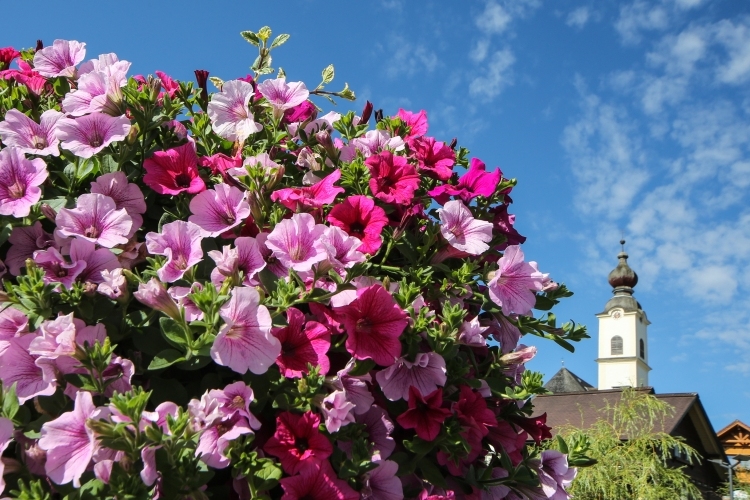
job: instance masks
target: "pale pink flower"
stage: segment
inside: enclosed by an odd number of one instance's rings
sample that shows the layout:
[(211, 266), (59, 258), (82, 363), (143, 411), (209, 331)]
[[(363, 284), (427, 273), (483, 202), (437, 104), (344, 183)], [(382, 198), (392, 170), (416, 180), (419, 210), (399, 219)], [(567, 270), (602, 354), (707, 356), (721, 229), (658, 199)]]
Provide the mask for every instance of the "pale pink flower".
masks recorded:
[(395, 363), (387, 368), (376, 373), (375, 377), (384, 394), (389, 400), (394, 401), (401, 399), (408, 401), (409, 397), (409, 387), (415, 387), (422, 396), (426, 396), (445, 385), (447, 378), (445, 361), (438, 353), (417, 353), (413, 363), (403, 358), (399, 358)]
[(75, 407), (73, 411), (64, 413), (56, 419), (42, 425), (39, 446), (47, 452), (45, 470), (49, 478), (57, 484), (66, 484), (72, 481), (75, 488), (80, 486), (80, 477), (88, 468), (92, 458), (96, 444), (96, 436), (85, 421), (95, 416), (96, 409), (93, 404), (91, 393), (81, 391), (76, 394), (75, 401)]
[(254, 93), (252, 84), (239, 80), (232, 80), (224, 83), (221, 92), (213, 94), (207, 108), (207, 112), (212, 124), (213, 130), (221, 137), (228, 140), (243, 142), (252, 134), (262, 130), (262, 125), (254, 121), (254, 117), (248, 108), (248, 104)]
[(246, 419), (238, 413), (233, 414), (235, 415), (217, 422), (202, 430), (195, 453), (208, 466), (218, 469), (225, 468), (230, 465), (230, 459), (224, 454), (232, 441), (243, 435), (253, 433)]
[(292, 108), (300, 104), (308, 98), (309, 92), (303, 82), (296, 82), (286, 83), (285, 78), (278, 78), (273, 80), (269, 79), (258, 84), (258, 89), (262, 95), (266, 98), (273, 108), (282, 111)]
[(225, 184), (216, 184), (213, 189), (204, 191), (196, 195), (190, 202), (189, 207), (192, 214), (188, 220), (202, 228), (208, 236), (217, 237), (226, 231), (237, 226), (250, 215), (250, 206), (245, 199), (245, 193), (236, 187)]
[(201, 261), (203, 256), (201, 242), (203, 238), (201, 229), (196, 225), (190, 222), (178, 220), (164, 225), (161, 233), (150, 232), (146, 236), (146, 243), (149, 253), (157, 255), (163, 255), (167, 257), (167, 262), (157, 272), (158, 277), (165, 282), (172, 282), (182, 278), (187, 270)]
[(124, 172), (119, 171), (102, 175), (91, 183), (91, 193), (97, 193), (110, 197), (115, 203), (117, 209), (125, 209), (132, 220), (132, 226), (128, 238), (132, 237), (135, 233), (143, 224), (142, 214), (146, 212), (146, 205), (144, 196), (139, 186), (135, 183), (129, 182)]
[[(371, 447), (374, 455), (379, 455), (383, 460), (391, 455), (395, 449), (396, 444), (394, 439), (391, 435), (394, 430), (394, 424), (388, 416), (387, 412), (378, 406), (371, 404), (363, 414), (356, 414), (355, 419), (356, 423), (364, 425), (368, 435), (367, 440)], [(339, 442), (338, 445), (349, 457), (351, 452), (351, 442)]]
[(0, 339), (5, 339), (20, 336), (28, 332), (28, 317), (21, 311), (11, 306), (7, 306), (0, 313)]
[(40, 395), (48, 396), (54, 394), (56, 387), (56, 380), (45, 379), (43, 369), (36, 364), (37, 356), (32, 355), (29, 351), (31, 342), (37, 338), (35, 334), (27, 334), (0, 340), (0, 379), (5, 387), (9, 387), (16, 382), (16, 392), (21, 404), (34, 397)]
[(350, 162), (356, 157), (357, 152), (360, 152), (365, 159), (384, 150), (396, 151), (400, 151), (404, 149), (404, 143), (403, 139), (397, 136), (392, 138), (386, 130), (369, 130), (363, 137), (355, 138), (347, 145), (342, 148), (340, 160)]
[(223, 366), (227, 366), (236, 372), (243, 374), (249, 371), (256, 374), (264, 374), (275, 361), (281, 351), (281, 344), (271, 333), (272, 322), (270, 314), (266, 307), (260, 304), (260, 296), (254, 288), (244, 287), (237, 287), (232, 290), (232, 298), (220, 309), (220, 314), (225, 324), (217, 335), (211, 350), (211, 356), (215, 362)]
[(247, 237), (239, 237), (234, 240), (235, 247), (228, 246), (224, 246), (221, 252), (214, 250), (208, 252), (208, 254), (215, 262), (217, 266), (211, 273), (211, 282), (218, 286), (222, 284), (227, 277), (238, 276), (242, 271), (242, 283), (246, 286), (252, 286), (255, 277), (262, 269), (266, 267), (266, 263), (261, 252), (260, 246), (255, 238)]
[(102, 55), (96, 60), (89, 61), (81, 66), (80, 75), (77, 84), (77, 88), (66, 95), (62, 102), (62, 107), (66, 114), (73, 116), (81, 116), (89, 113), (102, 112), (115, 116), (121, 113), (120, 104), (123, 99), (121, 88), (127, 84), (127, 73), (130, 67), (130, 61), (119, 61), (114, 53)]
[(441, 221), (440, 231), (443, 236), (452, 247), (472, 255), (480, 255), (490, 248), (488, 244), (492, 238), (493, 223), (475, 219), (469, 209), (459, 200), (453, 200), (447, 202), (442, 209), (438, 209), (439, 216)]
[(180, 311), (176, 302), (168, 293), (163, 284), (155, 278), (151, 278), (149, 282), (139, 284), (138, 290), (132, 294), (138, 301), (151, 308), (161, 312), (174, 319), (180, 319)]
[(322, 240), (322, 236), (327, 229), (325, 225), (317, 224), (312, 215), (305, 213), (293, 214), (292, 219), (285, 219), (278, 223), (268, 237), (266, 245), (273, 253), (276, 258), (284, 265), (300, 272), (311, 270), (313, 265), (326, 259), (328, 254), (325, 244)]
[(355, 405), (346, 399), (346, 394), (342, 391), (334, 391), (324, 398), (321, 404), (321, 409), (324, 415), (326, 428), (329, 433), (335, 433), (342, 427), (354, 422), (355, 420), (353, 410)]
[(84, 239), (76, 238), (71, 242), (70, 249), (70, 256), (71, 262), (83, 262), (86, 264), (84, 268), (77, 278), (79, 282), (90, 282), (96, 284), (102, 283), (105, 279), (101, 276), (103, 271), (111, 271), (120, 267), (117, 257), (112, 251), (106, 248), (95, 249), (95, 244)]
[(101, 294), (113, 300), (117, 300), (126, 295), (127, 291), (127, 281), (125, 277), (122, 273), (122, 267), (117, 267), (112, 270), (105, 270), (101, 271), (101, 278), (102, 280), (98, 285), (97, 291)]
[(374, 398), (368, 388), (368, 383), (372, 383), (372, 379), (369, 373), (358, 376), (353, 376), (349, 374), (355, 364), (355, 360), (352, 358), (343, 369), (337, 373), (337, 378), (332, 380), (333, 387), (344, 391), (347, 400), (352, 402), (355, 406), (354, 413), (358, 415), (367, 412), (372, 406), (374, 402)]
[(397, 463), (389, 460), (379, 460), (374, 462), (379, 466), (365, 474), (364, 482), (361, 499), (364, 500), (404, 500), (403, 487), (400, 478), (396, 475), (399, 468)]
[(189, 296), (192, 293), (196, 290), (201, 290), (202, 286), (199, 282), (195, 282), (191, 287), (173, 286), (168, 289), (169, 294), (184, 311), (185, 320), (189, 322), (202, 320), (204, 315)]
[(236, 413), (244, 417), (252, 428), (257, 430), (261, 427), (261, 423), (250, 411), (250, 405), (254, 398), (254, 394), (251, 388), (242, 381), (238, 381), (226, 386), (223, 390), (215, 389), (208, 391), (208, 398), (214, 398), (218, 404), (218, 411), (226, 417), (230, 417)]
[(539, 458), (534, 460), (531, 465), (538, 473), (540, 483), (543, 492), (548, 499), (557, 500), (565, 500), (572, 497), (565, 490), (570, 486), (577, 474), (577, 469), (569, 467), (566, 455), (556, 450), (546, 450), (541, 453)]
[(40, 326), (39, 331), (40, 335), (35, 337), (29, 347), (29, 351), (32, 355), (39, 356), (50, 359), (56, 359), (61, 356), (71, 356), (75, 354), (76, 344), (75, 340), (77, 330), (86, 327), (83, 321), (73, 317), (73, 313), (65, 315), (60, 315), (53, 320), (44, 321)]
[[(4, 418), (0, 418), (0, 455), (4, 452), (13, 439), (15, 433), (13, 423), (11, 420)], [(4, 492), (5, 484), (3, 477), (5, 464), (0, 460), (0, 493)]]
[(495, 315), (490, 325), (491, 329), (491, 334), (494, 340), (500, 344), (501, 353), (506, 354), (515, 349), (522, 335), (519, 329), (502, 314)]
[(536, 299), (535, 291), (543, 288), (543, 274), (536, 269), (536, 262), (524, 262), (524, 255), (518, 244), (508, 247), (498, 262), (499, 268), (488, 284), (490, 298), (503, 309), (503, 313), (507, 315), (513, 313), (521, 315), (529, 314), (534, 306)]
[(74, 78), (76, 74), (76, 70), (75, 66), (81, 62), (85, 57), (85, 43), (58, 39), (53, 42), (53, 45), (45, 47), (34, 54), (34, 70), (44, 76), (49, 78), (60, 77)]
[(108, 248), (127, 243), (132, 224), (132, 219), (124, 209), (117, 209), (115, 203), (112, 198), (101, 194), (91, 193), (82, 195), (78, 198), (75, 209), (61, 209), (58, 214), (56, 220), (57, 227), (56, 234), (62, 237), (74, 237), (81, 238)]
[(343, 273), (345, 268), (351, 268), (356, 264), (366, 261), (366, 256), (357, 249), (362, 245), (362, 241), (354, 236), (350, 236), (342, 229), (336, 226), (327, 227), (322, 237), (328, 252), (328, 263), (339, 272)]
[(487, 331), (489, 327), (481, 326), (478, 315), (470, 321), (464, 321), (459, 330), (458, 343), (475, 347), (484, 347), (487, 345), (485, 331)]
[(58, 144), (60, 140), (56, 137), (55, 126), (58, 120), (65, 115), (55, 110), (48, 110), (42, 113), (39, 124), (16, 109), (9, 109), (5, 115), (5, 121), (0, 122), (0, 138), (5, 145), (19, 148), (26, 154), (59, 156)]
[(21, 272), (21, 268), (25, 266), (26, 259), (32, 258), (35, 251), (45, 249), (56, 245), (53, 236), (43, 230), (40, 222), (36, 221), (32, 226), (20, 226), (13, 228), (8, 241), (12, 244), (6, 255), (5, 263), (13, 276), (18, 276)]
[(131, 127), (130, 120), (124, 115), (116, 117), (97, 112), (76, 118), (61, 118), (57, 123), (57, 138), (61, 140), (61, 147), (70, 151), (75, 155), (82, 158), (89, 158), (98, 153), (113, 142), (120, 141), (126, 137)]
[(8, 147), (0, 150), (0, 215), (8, 215), (19, 218), (28, 216), (32, 205), (39, 201), (42, 193), (39, 187), (48, 177), (48, 173), (45, 161), (39, 158), (31, 160), (26, 159), (22, 150), (15, 147)]
[(35, 252), (34, 256), (34, 260), (37, 265), (44, 270), (44, 283), (59, 283), (68, 289), (72, 288), (73, 284), (87, 265), (85, 261), (76, 261), (68, 262), (60, 253), (56, 248), (50, 248), (49, 249)]
[(336, 170), (310, 187), (304, 187), (286, 188), (275, 191), (271, 194), (271, 200), (282, 204), (289, 209), (295, 212), (320, 208), (333, 202), (337, 195), (344, 192), (344, 188), (336, 187), (333, 185), (341, 178), (341, 170)]

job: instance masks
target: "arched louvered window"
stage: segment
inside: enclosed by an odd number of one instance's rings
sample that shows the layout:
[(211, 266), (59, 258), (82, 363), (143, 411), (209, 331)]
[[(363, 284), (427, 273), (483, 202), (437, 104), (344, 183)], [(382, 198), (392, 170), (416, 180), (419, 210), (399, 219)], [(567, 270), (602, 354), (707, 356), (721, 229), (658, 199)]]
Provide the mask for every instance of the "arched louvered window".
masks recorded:
[(614, 336), (611, 340), (611, 355), (623, 355), (623, 341), (622, 337), (618, 336)]
[(645, 360), (645, 344), (643, 339), (640, 339), (639, 343), (640, 351), (640, 357)]

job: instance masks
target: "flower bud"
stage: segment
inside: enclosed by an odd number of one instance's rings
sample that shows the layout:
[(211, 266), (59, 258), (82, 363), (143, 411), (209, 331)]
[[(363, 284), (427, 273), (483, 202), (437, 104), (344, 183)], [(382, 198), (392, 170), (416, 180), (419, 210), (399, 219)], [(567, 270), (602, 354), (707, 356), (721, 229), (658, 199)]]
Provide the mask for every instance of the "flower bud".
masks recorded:
[(336, 158), (338, 154), (337, 150), (333, 142), (329, 132), (326, 130), (322, 130), (314, 134), (317, 141), (324, 149), (329, 157)]
[(201, 97), (204, 101), (208, 101), (208, 95), (207, 84), (209, 73), (207, 70), (196, 70), (194, 71), (196, 79), (198, 86), (201, 90)]
[(364, 108), (360, 119), (359, 124), (364, 124), (368, 122), (369, 121), (373, 111), (373, 105), (370, 101), (366, 101), (365, 107)]
[(133, 293), (134, 297), (143, 304), (165, 314), (171, 318), (177, 320), (181, 319), (181, 315), (177, 304), (168, 293), (163, 284), (155, 278), (151, 278), (149, 282), (140, 284), (137, 291)]
[(44, 47), (43, 41), (40, 39), (39, 38), (36, 42), (36, 44), (35, 51), (37, 52), (43, 49)]
[(54, 223), (55, 223), (56, 219), (57, 213), (50, 205), (46, 203), (42, 203), (40, 209), (40, 210), (45, 217), (50, 221)]
[(376, 111), (375, 112), (375, 116), (376, 122), (379, 122), (383, 120), (383, 111), (384, 110), (380, 109)]

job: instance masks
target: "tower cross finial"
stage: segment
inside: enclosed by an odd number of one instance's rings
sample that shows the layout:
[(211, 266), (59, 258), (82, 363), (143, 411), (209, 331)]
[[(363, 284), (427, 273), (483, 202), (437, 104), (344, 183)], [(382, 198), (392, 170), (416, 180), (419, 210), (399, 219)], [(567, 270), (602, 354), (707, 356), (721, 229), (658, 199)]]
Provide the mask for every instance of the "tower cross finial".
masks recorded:
[(624, 238), (624, 232), (621, 232), (621, 237), (620, 241), (621, 247), (622, 252), (624, 252), (624, 246), (626, 242), (626, 241)]

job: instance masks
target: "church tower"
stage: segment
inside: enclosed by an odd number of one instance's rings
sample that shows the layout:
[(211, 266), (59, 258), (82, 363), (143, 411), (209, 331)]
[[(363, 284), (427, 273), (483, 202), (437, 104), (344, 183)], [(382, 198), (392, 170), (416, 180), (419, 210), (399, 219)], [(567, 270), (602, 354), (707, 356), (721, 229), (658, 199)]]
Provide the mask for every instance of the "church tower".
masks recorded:
[(645, 313), (633, 295), (633, 289), (638, 281), (638, 276), (629, 266), (627, 261), (628, 255), (624, 250), (625, 240), (621, 240), (622, 250), (617, 256), (619, 261), (617, 267), (609, 273), (608, 281), (613, 288), (613, 296), (606, 304), (603, 311), (596, 315), (599, 321), (598, 348), (598, 389), (602, 390), (628, 386), (635, 387), (648, 386), (648, 373), (651, 369), (648, 364), (647, 326), (650, 324)]

